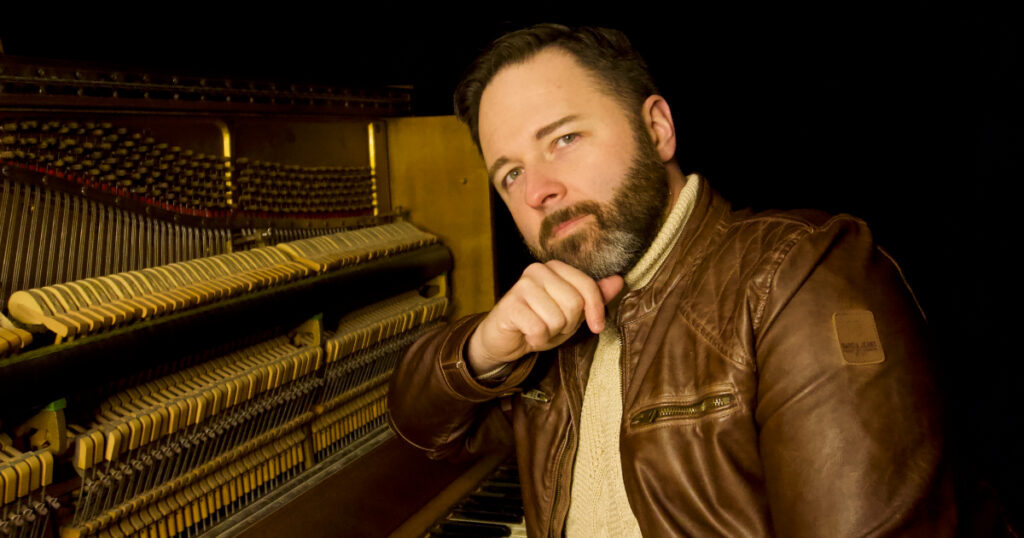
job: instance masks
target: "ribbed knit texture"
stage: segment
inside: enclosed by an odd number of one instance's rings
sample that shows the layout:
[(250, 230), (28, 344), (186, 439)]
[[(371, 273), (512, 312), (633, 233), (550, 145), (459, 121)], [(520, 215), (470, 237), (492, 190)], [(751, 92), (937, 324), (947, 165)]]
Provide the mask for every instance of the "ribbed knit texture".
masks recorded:
[[(611, 312), (606, 327), (600, 334), (583, 400), (579, 443), (574, 467), (570, 509), (566, 525), (566, 537), (571, 538), (621, 538), (640, 537), (641, 533), (636, 519), (628, 504), (623, 478), (619, 443), (622, 424), (621, 345), (618, 329), (611, 321)], [(635, 266), (624, 277), (627, 289), (632, 290), (646, 285), (661, 266), (678, 239), (679, 235), (695, 204), (699, 181), (695, 175), (690, 175), (673, 208), (652, 244)]]

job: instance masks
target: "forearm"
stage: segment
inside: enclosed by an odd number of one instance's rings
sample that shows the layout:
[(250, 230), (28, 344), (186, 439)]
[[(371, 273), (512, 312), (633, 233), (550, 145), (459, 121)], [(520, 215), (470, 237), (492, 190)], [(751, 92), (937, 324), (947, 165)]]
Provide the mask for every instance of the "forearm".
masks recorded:
[(388, 402), (393, 429), (408, 442), (429, 452), (432, 457), (447, 457), (478, 441), (478, 430), (493, 408), (496, 398), (516, 392), (515, 386), (525, 377), (535, 358), (528, 357), (520, 361), (505, 380), (495, 386), (489, 386), (476, 380), (467, 366), (464, 355), (467, 342), (482, 317), (478, 315), (466, 318), (427, 334), (410, 348), (398, 365), (392, 378)]

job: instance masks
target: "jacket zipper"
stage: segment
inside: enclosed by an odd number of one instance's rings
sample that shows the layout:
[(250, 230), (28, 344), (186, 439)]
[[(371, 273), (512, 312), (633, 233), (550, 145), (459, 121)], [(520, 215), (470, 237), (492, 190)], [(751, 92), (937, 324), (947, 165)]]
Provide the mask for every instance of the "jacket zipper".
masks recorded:
[(622, 405), (625, 409), (624, 389), (624, 377), (623, 358), (624, 356), (622, 342), (622, 332), (621, 326), (617, 326), (618, 331), (617, 336), (617, 347), (619, 351), (619, 357), (620, 383), (619, 387), (620, 391), (620, 401)]
[[(565, 462), (568, 457), (575, 457), (575, 434), (573, 414), (570, 408), (568, 428), (561, 447), (561, 451), (557, 457), (557, 463), (555, 471), (555, 487), (552, 499), (552, 507), (548, 524), (548, 536), (552, 538), (556, 538), (554, 533), (555, 527), (555, 521), (559, 514), (559, 502), (561, 494), (561, 479)], [(570, 407), (574, 406), (570, 391), (567, 390), (565, 396)], [(564, 519), (562, 523), (563, 528), (562, 533), (564, 535)], [(569, 447), (573, 447), (571, 451)]]
[(557, 463), (555, 481), (555, 488), (553, 497), (552, 508), (548, 526), (549, 531), (548, 535), (554, 538), (554, 521), (558, 513), (558, 504), (560, 493), (560, 480), (563, 466), (567, 453), (569, 452), (568, 447), (570, 443), (570, 439), (573, 433), (571, 422), (570, 427), (565, 438)]
[(646, 425), (662, 419), (673, 418), (695, 418), (705, 416), (716, 411), (732, 406), (736, 399), (732, 393), (721, 393), (708, 396), (701, 400), (687, 405), (666, 405), (645, 410), (638, 413), (631, 418), (631, 425)]

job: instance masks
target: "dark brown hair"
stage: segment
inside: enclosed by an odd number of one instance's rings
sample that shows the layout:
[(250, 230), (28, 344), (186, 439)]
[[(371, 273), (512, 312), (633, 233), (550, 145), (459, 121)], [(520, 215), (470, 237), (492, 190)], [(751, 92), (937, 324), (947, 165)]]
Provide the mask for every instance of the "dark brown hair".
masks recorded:
[(617, 30), (593, 27), (572, 28), (555, 24), (541, 24), (506, 34), (496, 40), (470, 67), (466, 75), (457, 87), (454, 96), (455, 113), (461, 121), (468, 125), (475, 144), (480, 147), (478, 125), (480, 101), (483, 91), (497, 73), (506, 66), (527, 61), (537, 53), (550, 47), (557, 48), (569, 53), (601, 82), (603, 91), (621, 102), (626, 110), (638, 115), (645, 98), (658, 92), (643, 60), (633, 48), (625, 35)]

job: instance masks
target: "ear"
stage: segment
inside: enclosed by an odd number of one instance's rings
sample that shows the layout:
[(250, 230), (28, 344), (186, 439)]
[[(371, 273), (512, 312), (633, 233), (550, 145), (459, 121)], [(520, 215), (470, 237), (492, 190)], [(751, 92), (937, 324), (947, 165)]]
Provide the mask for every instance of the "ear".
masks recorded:
[(673, 119), (668, 103), (664, 98), (658, 95), (652, 95), (647, 98), (642, 106), (641, 118), (651, 137), (657, 151), (663, 162), (667, 162), (674, 158), (676, 147), (676, 140)]

